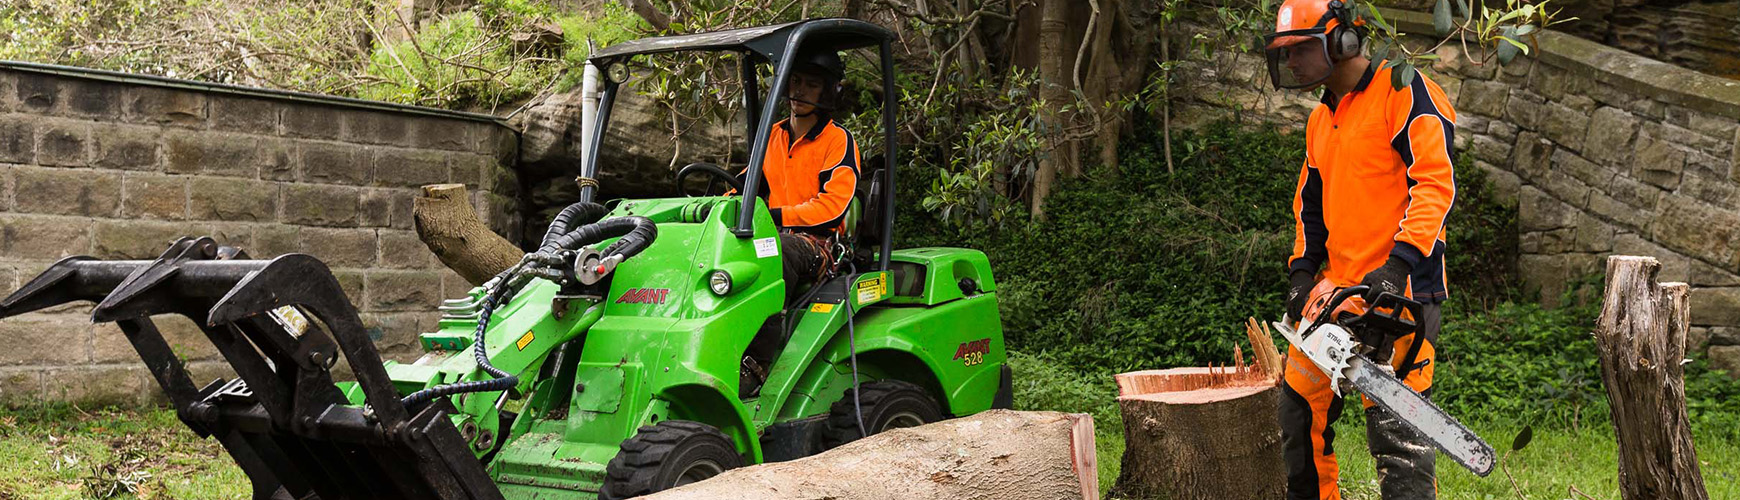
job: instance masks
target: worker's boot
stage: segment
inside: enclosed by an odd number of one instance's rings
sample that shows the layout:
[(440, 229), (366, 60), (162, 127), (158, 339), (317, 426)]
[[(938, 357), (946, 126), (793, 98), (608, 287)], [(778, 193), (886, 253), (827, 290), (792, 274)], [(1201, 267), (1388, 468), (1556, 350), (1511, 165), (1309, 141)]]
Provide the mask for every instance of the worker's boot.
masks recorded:
[(1374, 406), (1366, 409), (1367, 423), (1366, 427), (1369, 447), (1375, 462), (1382, 499), (1387, 500), (1415, 500), (1436, 498), (1435, 466), (1436, 450), (1426, 439), (1388, 410)]

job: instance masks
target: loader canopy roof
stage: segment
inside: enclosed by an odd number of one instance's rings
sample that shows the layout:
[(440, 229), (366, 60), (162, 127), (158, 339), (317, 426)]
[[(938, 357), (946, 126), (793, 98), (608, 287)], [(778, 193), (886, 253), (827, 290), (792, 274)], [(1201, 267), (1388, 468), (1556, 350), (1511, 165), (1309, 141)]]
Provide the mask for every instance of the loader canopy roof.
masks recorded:
[(777, 61), (783, 54), (792, 37), (800, 28), (807, 33), (803, 43), (808, 46), (831, 47), (835, 52), (873, 46), (893, 37), (891, 32), (873, 24), (849, 18), (825, 18), (772, 25), (702, 33), (675, 35), (640, 39), (616, 44), (596, 51), (588, 58), (592, 63), (601, 67), (609, 61), (637, 55), (691, 50), (751, 52), (771, 61)]

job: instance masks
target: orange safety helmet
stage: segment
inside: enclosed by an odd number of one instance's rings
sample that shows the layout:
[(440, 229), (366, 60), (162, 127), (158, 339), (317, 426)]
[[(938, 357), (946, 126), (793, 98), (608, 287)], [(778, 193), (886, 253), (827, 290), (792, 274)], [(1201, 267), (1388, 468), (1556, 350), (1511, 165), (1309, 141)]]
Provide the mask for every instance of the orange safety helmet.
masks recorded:
[(1279, 8), (1276, 31), (1264, 37), (1265, 54), (1273, 84), (1278, 88), (1295, 89), (1313, 88), (1328, 79), (1334, 63), (1360, 54), (1365, 33), (1363, 23), (1348, 5), (1339, 0), (1285, 0)]

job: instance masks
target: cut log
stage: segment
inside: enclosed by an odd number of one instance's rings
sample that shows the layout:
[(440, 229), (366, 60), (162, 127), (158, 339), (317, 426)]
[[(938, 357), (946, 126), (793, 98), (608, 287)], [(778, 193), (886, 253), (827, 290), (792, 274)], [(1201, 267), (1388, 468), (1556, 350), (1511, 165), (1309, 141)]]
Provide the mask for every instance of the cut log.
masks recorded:
[(480, 285), (498, 273), (514, 265), (525, 254), (517, 246), (492, 231), (481, 221), (471, 203), (465, 186), (461, 184), (439, 184), (423, 186), (420, 195), (414, 199), (413, 213), (417, 235), (445, 266), (453, 270), (473, 285)]
[(1607, 285), (1595, 334), (1619, 452), (1619, 482), (1623, 499), (1703, 500), (1707, 497), (1689, 427), (1685, 399), (1682, 362), (1685, 354), (1689, 323), (1688, 286), (1683, 283), (1657, 284), (1658, 260), (1649, 257), (1611, 256), (1607, 263)]
[(992, 410), (971, 416), (917, 427), (885, 431), (810, 457), (731, 470), (711, 479), (643, 497), (649, 500), (669, 500), (737, 498), (774, 500), (787, 499), (882, 500), (892, 498), (939, 499), (1053, 500), (1067, 498), (1098, 499), (1092, 417), (1085, 414)]
[[(1280, 430), (1277, 419), (1279, 391), (1276, 378), (1261, 365), (1245, 366), (1240, 359), (1233, 367), (1191, 367), (1133, 372), (1115, 375), (1120, 393), (1118, 400), (1125, 427), (1126, 449), (1114, 492), (1123, 497), (1180, 499), (1279, 498), (1286, 492)], [(1256, 346), (1260, 361), (1264, 349)]]

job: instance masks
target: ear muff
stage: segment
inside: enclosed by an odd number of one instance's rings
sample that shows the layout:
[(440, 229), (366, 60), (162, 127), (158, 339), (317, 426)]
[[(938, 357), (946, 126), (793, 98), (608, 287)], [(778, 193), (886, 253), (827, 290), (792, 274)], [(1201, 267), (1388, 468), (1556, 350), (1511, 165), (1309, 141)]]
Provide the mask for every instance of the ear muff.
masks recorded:
[(1357, 26), (1355, 22), (1357, 17), (1348, 6), (1339, 0), (1331, 0), (1328, 5), (1328, 14), (1334, 17), (1337, 21), (1337, 26), (1327, 35), (1330, 42), (1328, 49), (1333, 61), (1341, 61), (1361, 54), (1364, 35), (1363, 29)]

